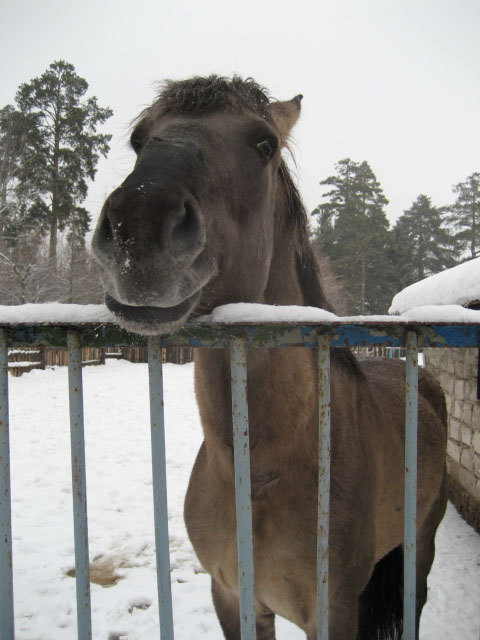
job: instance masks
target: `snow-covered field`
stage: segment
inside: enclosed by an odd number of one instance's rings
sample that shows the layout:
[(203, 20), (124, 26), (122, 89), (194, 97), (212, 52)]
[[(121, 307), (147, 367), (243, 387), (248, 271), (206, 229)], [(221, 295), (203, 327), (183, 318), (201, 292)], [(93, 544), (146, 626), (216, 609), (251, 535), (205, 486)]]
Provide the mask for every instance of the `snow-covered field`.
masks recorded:
[[(155, 580), (147, 366), (114, 360), (104, 366), (84, 368), (85, 421), (90, 547), (90, 555), (100, 578), (111, 586), (92, 585), (93, 633), (96, 640), (151, 640), (159, 638)], [(76, 637), (75, 582), (68, 574), (74, 565), (67, 380), (67, 368), (59, 368), (33, 371), (19, 378), (10, 378), (13, 525), (16, 634), (18, 640), (69, 640)], [(193, 391), (193, 365), (164, 366), (170, 541), (176, 640), (222, 639), (209, 594), (209, 580), (192, 551), (183, 522), (183, 500), (190, 471), (202, 437)], [(480, 613), (480, 538), (458, 515), (451, 505), (437, 535), (437, 554), (429, 585), (429, 601), (422, 618), (421, 640), (478, 640)], [(305, 636), (284, 620), (277, 619), (278, 640), (297, 640)]]

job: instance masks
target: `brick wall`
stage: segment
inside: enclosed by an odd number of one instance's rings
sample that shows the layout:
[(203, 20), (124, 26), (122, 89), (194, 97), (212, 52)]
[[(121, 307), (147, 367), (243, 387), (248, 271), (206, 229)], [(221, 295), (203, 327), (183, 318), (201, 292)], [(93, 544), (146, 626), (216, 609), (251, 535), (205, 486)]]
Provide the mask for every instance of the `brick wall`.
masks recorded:
[(477, 397), (478, 371), (478, 349), (470, 348), (466, 349), (424, 349), (425, 366), (439, 381), (445, 393), (448, 413), (447, 466), (450, 478), (450, 497), (464, 518), (480, 532), (480, 401)]

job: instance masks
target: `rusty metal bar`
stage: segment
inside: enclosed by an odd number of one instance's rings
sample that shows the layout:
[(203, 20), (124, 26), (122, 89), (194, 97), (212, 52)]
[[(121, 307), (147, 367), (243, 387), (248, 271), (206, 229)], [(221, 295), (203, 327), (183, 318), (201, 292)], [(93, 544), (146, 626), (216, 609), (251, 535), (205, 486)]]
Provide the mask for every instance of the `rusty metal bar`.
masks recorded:
[(241, 640), (256, 640), (254, 589), (253, 542), (252, 521), (251, 492), (249, 434), (247, 392), (247, 366), (246, 345), (245, 340), (238, 338), (232, 338), (230, 345), (232, 401), (232, 411), (234, 451), (237, 539)]
[(71, 440), (72, 486), (73, 500), (76, 580), (77, 616), (78, 640), (92, 640), (89, 566), (89, 555), (87, 509), (84, 430), (82, 370), (82, 352), (80, 334), (76, 331), (70, 330), (67, 335), (68, 351), (68, 374)]
[(157, 336), (150, 336), (148, 342), (148, 359), (150, 402), (152, 460), (152, 471), (157, 573), (157, 584), (160, 624), (160, 634), (162, 640), (174, 640), (170, 569), (168, 519), (166, 464), (164, 410), (163, 387), (162, 352), (161, 339)]
[(14, 613), (13, 590), (12, 557), (11, 508), (10, 474), (9, 435), (8, 384), (8, 353), (5, 329), (0, 329), (0, 466), (0, 640), (14, 640)]
[(329, 634), (329, 524), (330, 498), (330, 362), (330, 351), (331, 337), (327, 334), (318, 335), (317, 357), (318, 361), (318, 416), (319, 450), (318, 473), (318, 515), (317, 538), (317, 636), (318, 640), (328, 640)]
[(418, 359), (417, 336), (416, 332), (408, 332), (406, 339), (406, 380), (405, 453), (405, 518), (404, 549), (404, 617), (403, 640), (416, 640), (416, 518), (417, 504), (416, 500), (417, 492), (417, 433), (418, 411)]

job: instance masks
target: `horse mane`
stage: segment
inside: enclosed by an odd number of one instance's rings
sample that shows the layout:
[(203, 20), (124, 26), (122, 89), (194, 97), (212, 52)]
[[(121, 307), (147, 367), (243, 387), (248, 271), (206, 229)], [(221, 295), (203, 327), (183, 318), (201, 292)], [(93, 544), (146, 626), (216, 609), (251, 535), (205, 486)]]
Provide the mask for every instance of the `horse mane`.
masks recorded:
[[(294, 184), (286, 164), (282, 161), (279, 171), (280, 178), (284, 188), (287, 214), (287, 228), (292, 227), (296, 230), (295, 237), (296, 241), (295, 252), (297, 275), (305, 305), (322, 308), (334, 312), (324, 292), (319, 264), (312, 247), (309, 237), (306, 211), (297, 188)], [(364, 375), (356, 358), (348, 348), (336, 348), (331, 350), (331, 359), (345, 368), (358, 378), (364, 378)]]
[(305, 305), (322, 308), (333, 312), (333, 308), (327, 300), (322, 284), (319, 265), (312, 248), (309, 236), (306, 211), (297, 188), (293, 181), (289, 169), (282, 160), (279, 170), (279, 175), (284, 191), (286, 210), (286, 225), (289, 232), (294, 231), (295, 245), (296, 270)]

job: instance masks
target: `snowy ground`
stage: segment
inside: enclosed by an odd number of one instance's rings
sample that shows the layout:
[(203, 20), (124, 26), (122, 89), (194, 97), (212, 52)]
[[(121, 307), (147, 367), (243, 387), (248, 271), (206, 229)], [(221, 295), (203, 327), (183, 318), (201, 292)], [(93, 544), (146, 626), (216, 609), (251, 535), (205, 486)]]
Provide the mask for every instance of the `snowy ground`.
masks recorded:
[[(87, 472), (89, 517), (90, 555), (104, 580), (110, 582), (118, 580), (113, 586), (92, 585), (93, 633), (98, 640), (151, 640), (159, 638), (156, 598), (148, 404), (147, 366), (115, 360), (104, 366), (84, 368)], [(76, 637), (75, 583), (68, 573), (74, 566), (68, 413), (67, 371), (65, 367), (43, 371), (37, 370), (10, 380), (14, 565), (16, 636), (18, 640), (64, 640)], [(193, 393), (193, 365), (166, 365), (164, 373), (167, 433), (167, 451), (170, 540), (176, 640), (221, 639), (222, 635), (214, 614), (209, 592), (209, 579), (202, 571), (187, 538), (182, 516), (183, 500), (191, 467), (201, 440), (201, 430)], [(421, 640), (478, 640), (480, 612), (480, 538), (450, 506), (437, 535), (437, 554), (429, 585), (429, 602), (422, 617)], [(284, 620), (277, 620), (278, 640), (304, 639), (303, 634)]]

